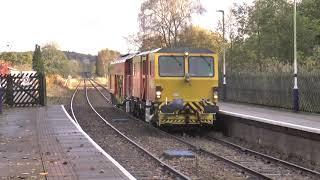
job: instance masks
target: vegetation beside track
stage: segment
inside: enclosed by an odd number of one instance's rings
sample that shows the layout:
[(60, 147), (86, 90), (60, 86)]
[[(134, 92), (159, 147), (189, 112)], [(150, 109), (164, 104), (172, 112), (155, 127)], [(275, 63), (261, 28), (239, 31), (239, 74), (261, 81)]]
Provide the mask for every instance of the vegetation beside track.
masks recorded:
[(70, 98), (80, 79), (76, 78), (70, 79), (69, 80), (58, 75), (51, 75), (46, 77), (47, 91), (47, 103), (48, 105), (57, 104), (68, 104)]
[[(47, 103), (48, 105), (59, 104), (69, 105), (70, 98), (79, 82), (83, 79), (79, 77), (70, 78), (72, 79), (65, 78), (59, 75), (50, 75), (46, 77), (47, 89)], [(96, 76), (95, 81), (105, 86), (107, 85), (107, 79), (102, 77), (97, 77)]]

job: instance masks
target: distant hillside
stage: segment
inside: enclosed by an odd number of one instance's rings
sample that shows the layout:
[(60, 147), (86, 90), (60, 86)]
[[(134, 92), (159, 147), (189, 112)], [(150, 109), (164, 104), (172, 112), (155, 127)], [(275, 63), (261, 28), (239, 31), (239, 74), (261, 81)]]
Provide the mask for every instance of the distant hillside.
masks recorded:
[(95, 56), (88, 54), (84, 54), (75, 52), (63, 51), (68, 59), (71, 60), (83, 61), (82, 62), (85, 60), (89, 60), (92, 63), (97, 61), (97, 56)]

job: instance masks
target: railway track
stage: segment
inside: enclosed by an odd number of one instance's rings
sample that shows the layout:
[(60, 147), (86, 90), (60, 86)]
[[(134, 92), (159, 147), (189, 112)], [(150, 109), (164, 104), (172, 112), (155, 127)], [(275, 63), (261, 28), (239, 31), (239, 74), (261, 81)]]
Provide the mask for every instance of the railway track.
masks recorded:
[[(227, 142), (213, 143), (213, 140), (218, 141), (218, 139), (213, 139), (209, 137), (199, 139), (195, 138), (183, 138), (172, 135), (144, 123), (146, 125), (164, 135), (172, 138), (188, 146), (196, 152), (198, 152), (204, 155), (211, 156), (228, 163), (260, 179), (319, 179), (320, 173), (311, 170), (291, 163), (256, 152)], [(107, 93), (102, 93), (101, 90), (97, 89), (103, 97), (107, 98)], [(94, 83), (103, 88), (107, 91), (107, 89), (97, 83), (94, 80), (92, 84), (94, 87)], [(129, 130), (127, 129), (122, 129), (122, 132)], [(222, 147), (221, 143), (226, 144)], [(140, 120), (138, 120), (138, 122), (144, 122)], [(134, 117), (130, 116), (136, 120)]]
[(256, 174), (262, 178), (267, 179), (320, 179), (320, 173), (285, 161), (266, 155), (245, 148), (222, 140), (207, 136), (202, 138), (188, 137), (176, 137), (180, 140), (193, 146), (197, 146), (201, 147), (201, 151), (223, 158), (236, 166), (243, 168), (244, 170), (248, 170)]
[(75, 123), (79, 125), (78, 121), (74, 113), (73, 108), (75, 96), (77, 94), (78, 90), (79, 87), (82, 81), (80, 81), (76, 87), (75, 91), (72, 96), (71, 99), (70, 104), (70, 108), (73, 120), (75, 121)]
[(84, 79), (84, 84), (83, 86), (85, 94), (85, 98), (87, 102), (87, 107), (77, 110), (83, 112), (84, 110), (90, 108), (92, 113), (87, 115), (90, 117), (90, 122), (85, 121), (82, 116), (77, 116), (77, 112), (75, 112), (75, 108), (80, 107), (74, 105), (75, 98), (78, 91), (78, 86), (71, 99), (71, 103), (70, 108), (75, 121), (81, 125), (79, 126), (92, 127), (96, 127), (90, 130), (84, 128), (99, 144), (121, 164), (135, 177), (138, 179), (179, 179), (184, 180), (190, 178), (179, 172), (153, 155), (145, 149), (122, 133), (108, 122), (105, 118), (100, 115), (92, 104), (89, 95), (92, 92), (88, 92), (87, 83)]
[[(133, 139), (142, 146), (147, 148), (151, 152), (169, 164), (177, 168), (178, 170), (194, 179), (214, 179), (218, 178), (233, 179), (259, 178), (258, 176), (252, 173), (233, 166), (223, 160), (197, 149), (197, 148), (183, 142), (178, 141), (175, 137), (149, 125), (140, 120), (135, 119), (134, 117), (130, 116), (117, 108), (106, 108), (102, 109), (98, 109), (102, 115), (109, 118), (109, 122), (115, 126), (122, 132), (123, 132), (132, 139)], [(178, 158), (168, 159), (164, 157), (164, 151), (169, 150), (190, 150), (195, 156), (195, 158), (186, 158), (182, 157)], [(116, 119), (124, 119), (128, 118), (127, 123), (121, 123), (112, 120)], [(97, 89), (101, 97), (109, 97), (105, 90), (104, 93)], [(96, 82), (92, 81), (92, 85), (95, 87)], [(106, 103), (106, 101), (100, 103)]]
[(210, 136), (205, 136), (204, 138), (214, 143), (219, 143), (220, 145), (224, 145), (235, 149), (236, 150), (244, 152), (254, 156), (258, 156), (283, 165), (297, 169), (307, 173), (312, 174), (320, 178), (320, 172), (315, 171), (298, 165), (287, 161), (264, 154), (247, 148), (233, 143), (216, 137)]

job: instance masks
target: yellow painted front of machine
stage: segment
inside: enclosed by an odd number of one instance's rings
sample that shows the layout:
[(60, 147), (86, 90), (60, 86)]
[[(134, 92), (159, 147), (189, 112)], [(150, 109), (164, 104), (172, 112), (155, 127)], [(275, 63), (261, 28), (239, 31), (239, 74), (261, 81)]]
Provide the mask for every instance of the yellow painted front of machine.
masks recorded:
[[(160, 111), (158, 115), (159, 120), (158, 123), (159, 126), (164, 125), (201, 125), (205, 124), (208, 125), (212, 125), (215, 119), (216, 119), (216, 115), (212, 113), (204, 113), (202, 108), (196, 108), (200, 106), (202, 105), (200, 105), (198, 106), (193, 106), (196, 110), (196, 112), (189, 114), (179, 112), (169, 113), (163, 113)], [(195, 103), (199, 104), (201, 103), (193, 102), (188, 102), (184, 104), (195, 104)], [(164, 105), (165, 102), (163, 102), (160, 106)]]
[[(161, 97), (156, 99), (157, 102), (159, 102), (159, 109), (162, 106), (171, 102), (175, 99), (183, 99), (184, 105), (188, 105), (192, 110), (192, 114), (187, 114), (183, 111), (171, 113), (163, 113), (159, 110), (158, 117), (158, 125), (169, 124), (175, 124), (179, 125), (186, 124), (207, 124), (211, 125), (215, 119), (215, 113), (205, 113), (203, 108), (205, 104), (216, 104), (218, 99), (214, 95), (213, 91), (218, 88), (218, 58), (217, 54), (188, 54), (188, 57), (184, 54), (156, 53), (155, 56), (155, 86), (162, 87)], [(183, 56), (185, 65), (185, 77), (166, 77), (160, 76), (159, 71), (159, 63), (158, 59), (162, 56)], [(190, 77), (188, 81), (186, 79), (186, 75), (189, 71), (189, 64), (188, 60), (190, 56), (206, 56), (213, 57), (213, 77)]]

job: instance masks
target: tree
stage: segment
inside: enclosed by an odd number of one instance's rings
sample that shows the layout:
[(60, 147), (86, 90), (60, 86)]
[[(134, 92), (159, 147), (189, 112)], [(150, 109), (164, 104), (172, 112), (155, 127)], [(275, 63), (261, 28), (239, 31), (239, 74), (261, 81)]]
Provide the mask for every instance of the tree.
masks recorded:
[(17, 53), (17, 57), (19, 65), (20, 64), (32, 64), (33, 53), (31, 52), (19, 52), (21, 53)]
[(99, 76), (105, 76), (105, 75), (107, 72), (108, 67), (108, 62), (112, 61), (113, 60), (121, 54), (117, 51), (106, 49), (102, 49), (104, 50), (99, 51), (96, 63), (96, 74)]
[[(235, 5), (231, 11), (231, 21), (227, 21), (227, 23), (233, 26), (231, 33), (230, 44), (227, 54), (228, 61), (232, 67), (229, 69), (234, 69), (237, 65), (241, 70), (246, 69), (256, 69), (260, 71), (264, 71), (271, 61), (277, 62), (281, 64), (289, 64), (293, 62), (293, 3), (286, 0), (256, 0), (252, 6), (248, 6), (247, 4)], [(299, 63), (304, 64), (304, 60), (315, 61), (316, 58), (307, 58), (311, 56), (316, 57), (317, 49), (320, 44), (320, 14), (318, 10), (319, 1), (315, 0), (304, 0), (298, 3), (297, 26), (297, 32)], [(246, 67), (243, 66), (244, 64), (251, 65)], [(307, 62), (312, 64), (315, 62)]]
[(165, 44), (162, 43), (161, 38), (163, 38), (159, 35), (150, 36), (146, 35), (142, 35), (140, 31), (139, 33), (125, 37), (128, 47), (129, 47), (128, 50), (130, 52), (145, 51), (158, 48), (161, 47), (166, 47)]
[(220, 54), (221, 50), (222, 39), (219, 34), (197, 26), (188, 26), (180, 35), (179, 33), (179, 38), (180, 40), (178, 44), (182, 47), (186, 47), (203, 48), (210, 49)]
[(62, 51), (58, 50), (56, 46), (53, 44), (46, 44), (42, 49), (42, 57), (44, 62), (45, 68), (45, 72), (49, 74), (59, 74), (65, 76), (69, 75), (71, 72), (71, 68), (72, 70), (71, 64), (64, 53)]
[(2, 76), (6, 75), (10, 73), (9, 66), (10, 68), (10, 64), (7, 62), (3, 60), (0, 60), (0, 76)]
[(34, 70), (40, 73), (44, 73), (44, 64), (42, 58), (41, 50), (39, 45), (36, 44), (35, 46), (35, 50), (33, 56), (32, 62), (32, 66), (33, 70)]
[(30, 65), (32, 64), (33, 52), (4, 52), (0, 54), (0, 59), (1, 59), (5, 60), (9, 62), (13, 65), (21, 65), (25, 64)]
[(5, 61), (9, 62), (13, 64), (16, 64), (18, 60), (17, 53), (15, 52), (3, 52), (2, 54), (1, 52), (0, 59), (7, 60)]
[(200, 14), (205, 11), (199, 1), (187, 0), (146, 0), (142, 3), (138, 19), (140, 27), (140, 38), (143, 38), (142, 41), (143, 42), (156, 38), (160, 41), (159, 45), (162, 47), (173, 47), (177, 45), (179, 40), (179, 34), (186, 26), (190, 24), (191, 20), (191, 16), (195, 14)]
[(70, 69), (70, 73), (72, 76), (79, 75), (80, 75), (81, 65), (79, 61), (75, 60), (69, 60), (68, 62)]

